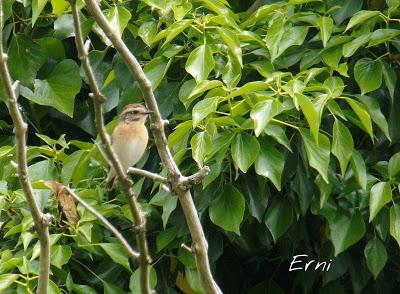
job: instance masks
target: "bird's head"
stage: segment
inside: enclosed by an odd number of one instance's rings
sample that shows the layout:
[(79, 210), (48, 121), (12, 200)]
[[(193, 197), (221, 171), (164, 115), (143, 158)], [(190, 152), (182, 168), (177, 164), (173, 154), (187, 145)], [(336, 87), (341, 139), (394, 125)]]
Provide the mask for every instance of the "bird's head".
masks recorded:
[(129, 104), (125, 106), (120, 115), (120, 121), (128, 123), (133, 122), (140, 122), (144, 123), (145, 122), (148, 115), (149, 114), (153, 111), (149, 111), (144, 105), (140, 104)]

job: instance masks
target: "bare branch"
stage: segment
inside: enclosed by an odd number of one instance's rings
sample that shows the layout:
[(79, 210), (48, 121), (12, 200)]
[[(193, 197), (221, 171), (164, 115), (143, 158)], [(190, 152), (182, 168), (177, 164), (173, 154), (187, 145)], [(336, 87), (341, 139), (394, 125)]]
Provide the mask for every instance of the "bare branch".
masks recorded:
[(210, 169), (208, 166), (204, 166), (196, 173), (190, 176), (184, 178), (181, 182), (181, 189), (185, 190), (189, 190), (190, 189), (195, 185), (199, 184), (210, 171)]
[(168, 181), (171, 183), (172, 189), (179, 199), (188, 224), (189, 229), (192, 237), (193, 247), (202, 286), (206, 293), (222, 293), (212, 276), (207, 254), (208, 247), (195, 205), (191, 195), (190, 190), (182, 189), (182, 184), (185, 180), (175, 162), (168, 147), (164, 129), (165, 123), (160, 114), (156, 100), (153, 93), (151, 84), (145, 75), (141, 66), (122, 40), (115, 32), (115, 30), (108, 21), (95, 0), (85, 0), (88, 9), (106, 35), (123, 58), (127, 66), (137, 81), (139, 85), (148, 108), (154, 112), (151, 116), (152, 124), (152, 130), (158, 152), (161, 159), (167, 171), (168, 177)]
[(29, 179), (26, 152), (27, 152), (26, 141), (27, 124), (24, 121), (17, 105), (17, 98), (15, 94), (15, 88), (18, 84), (18, 81), (13, 85), (9, 73), (7, 63), (7, 56), (4, 52), (3, 43), (3, 0), (0, 0), (0, 77), (4, 87), (5, 101), (14, 124), (14, 130), (16, 142), (16, 151), (17, 169), (18, 177), (28, 205), (39, 238), (40, 244), (39, 271), (39, 278), (36, 293), (42, 294), (46, 294), (49, 282), (50, 247), (48, 226), (51, 218), (44, 215), (40, 210), (38, 205), (35, 200), (32, 187)]
[(72, 8), (74, 23), (76, 45), (81, 62), (89, 81), (89, 85), (92, 91), (90, 96), (93, 100), (94, 105), (96, 126), (105, 148), (108, 157), (111, 162), (112, 166), (115, 170), (121, 187), (127, 198), (132, 215), (134, 219), (134, 228), (137, 233), (137, 241), (140, 254), (139, 261), (140, 269), (141, 293), (146, 294), (150, 294), (149, 267), (151, 260), (149, 254), (146, 236), (146, 221), (145, 216), (137, 200), (132, 187), (132, 182), (127, 175), (126, 171), (122, 167), (113, 149), (108, 135), (105, 129), (103, 114), (102, 104), (105, 100), (104, 96), (100, 91), (88, 59), (88, 46), (85, 46), (83, 40), (79, 16), (79, 12), (76, 4), (76, 0), (70, 0)]
[(160, 182), (166, 184), (168, 183), (168, 180), (164, 177), (158, 174), (154, 173), (141, 169), (133, 167), (131, 167), (128, 169), (128, 173), (143, 176), (153, 180), (154, 181)]
[(100, 213), (92, 206), (85, 201), (81, 198), (69, 188), (60, 184), (72, 197), (84, 207), (92, 214), (104, 224), (118, 240), (128, 253), (128, 254), (132, 259), (136, 261), (139, 259), (140, 255), (139, 253), (132, 249), (132, 248), (127, 241), (119, 231)]

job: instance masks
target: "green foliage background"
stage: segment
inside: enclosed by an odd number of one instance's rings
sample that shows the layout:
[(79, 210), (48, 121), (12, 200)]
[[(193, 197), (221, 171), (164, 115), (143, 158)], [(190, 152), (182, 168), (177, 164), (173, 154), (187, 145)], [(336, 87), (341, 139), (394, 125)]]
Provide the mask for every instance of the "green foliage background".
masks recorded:
[[(170, 121), (168, 142), (181, 169), (188, 175), (205, 163), (212, 171), (193, 192), (209, 244), (209, 256), (216, 279), (225, 293), (292, 293), (313, 291), (324, 293), (393, 293), (400, 283), (400, 218), (399, 185), (400, 181), (399, 124), (400, 103), (398, 85), (400, 42), (400, 1), (324, 0), (259, 1), (260, 7), (255, 11), (247, 11), (253, 1), (201, 0), (101, 1), (103, 11), (143, 66), (152, 85), (163, 116)], [(70, 8), (66, 0), (5, 0), (5, 34), (3, 41), (8, 49), (10, 71), (13, 79), (21, 81), (18, 89), (20, 106), (29, 125), (28, 151), (30, 175), (40, 207), (57, 218), (51, 229), (51, 293), (138, 293), (138, 272), (121, 247), (99, 222), (78, 205), (80, 220), (76, 227), (61, 227), (57, 205), (42, 180), (56, 180), (71, 186), (115, 224), (134, 245), (129, 209), (122, 195), (107, 192), (104, 183), (107, 165), (99, 150), (88, 87), (76, 53)], [(32, 293), (38, 276), (38, 242), (16, 173), (13, 128), (4, 103), (0, 101), (0, 238), (0, 293)], [(135, 178), (135, 189), (148, 216), (148, 237), (153, 260), (152, 283), (160, 293), (201, 292), (193, 256), (180, 247), (182, 243), (190, 244), (190, 237), (178, 199), (147, 179)], [(117, 114), (127, 103), (142, 102), (141, 92), (119, 56), (81, 3), (83, 32), (91, 41), (90, 61), (107, 100), (104, 106), (109, 130), (113, 128)], [(288, 271), (293, 255), (308, 254), (310, 259), (333, 260), (330, 271)], [(155, 148), (151, 146), (139, 166), (163, 174)]]

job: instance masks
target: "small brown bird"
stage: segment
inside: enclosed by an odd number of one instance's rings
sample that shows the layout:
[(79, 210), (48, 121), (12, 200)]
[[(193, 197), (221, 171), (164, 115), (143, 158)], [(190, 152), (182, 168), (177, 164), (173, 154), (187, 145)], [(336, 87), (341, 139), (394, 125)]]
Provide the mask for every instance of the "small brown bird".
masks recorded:
[[(148, 132), (145, 124), (148, 114), (152, 113), (144, 105), (138, 104), (130, 104), (125, 107), (120, 115), (120, 119), (112, 134), (112, 146), (125, 172), (130, 167), (136, 164), (140, 160), (144, 153), (148, 142)], [(116, 175), (114, 168), (111, 167), (107, 177), (107, 187), (111, 189)]]

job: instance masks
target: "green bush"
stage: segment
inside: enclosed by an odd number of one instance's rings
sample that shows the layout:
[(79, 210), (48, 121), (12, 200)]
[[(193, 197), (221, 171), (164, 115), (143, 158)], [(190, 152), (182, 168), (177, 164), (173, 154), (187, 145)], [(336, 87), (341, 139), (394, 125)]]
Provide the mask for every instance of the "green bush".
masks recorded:
[[(194, 198), (209, 242), (209, 257), (216, 279), (225, 293), (287, 293), (294, 291), (393, 293), (400, 282), (400, 218), (399, 187), (400, 164), (398, 115), (400, 106), (397, 78), (400, 52), (399, 1), (341, 1), (323, 0), (259, 1), (255, 11), (246, 11), (252, 3), (222, 0), (102, 1), (104, 12), (142, 65), (152, 85), (163, 116), (170, 120), (168, 143), (181, 170), (186, 174), (194, 173), (199, 166), (208, 165), (212, 171), (194, 191)], [(116, 225), (134, 245), (135, 241), (130, 227), (131, 217), (124, 196), (106, 191), (104, 179), (108, 165), (99, 151), (88, 86), (76, 52), (70, 7), (66, 0), (5, 1), (5, 36), (9, 57), (8, 62), (12, 78), (19, 81), (19, 102), (29, 126), (28, 153), (30, 175), (40, 207), (56, 216), (51, 231), (52, 291), (82, 293), (138, 293), (138, 273), (116, 241), (95, 218), (78, 205), (80, 220), (77, 226), (61, 226), (57, 205), (42, 180), (56, 180), (72, 187)], [(38, 241), (32, 229), (32, 220), (16, 176), (12, 128), (5, 104), (0, 102), (0, 209), (1, 235), (0, 290), (4, 293), (32, 293), (38, 276)], [(148, 216), (148, 238), (153, 259), (152, 282), (160, 293), (201, 292), (193, 256), (180, 246), (191, 242), (185, 219), (176, 197), (147, 179), (135, 177), (135, 189)], [(104, 107), (111, 132), (117, 114), (126, 104), (143, 101), (140, 89), (121, 59), (84, 7), (81, 16), (85, 36), (91, 40), (90, 60), (101, 88), (107, 99)], [(329, 271), (288, 271), (293, 255), (308, 254), (308, 260), (333, 261)], [(150, 147), (139, 167), (163, 173), (155, 148)]]

